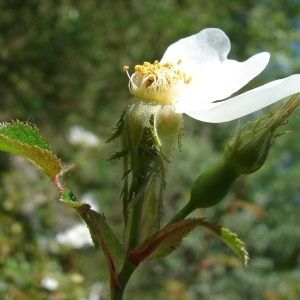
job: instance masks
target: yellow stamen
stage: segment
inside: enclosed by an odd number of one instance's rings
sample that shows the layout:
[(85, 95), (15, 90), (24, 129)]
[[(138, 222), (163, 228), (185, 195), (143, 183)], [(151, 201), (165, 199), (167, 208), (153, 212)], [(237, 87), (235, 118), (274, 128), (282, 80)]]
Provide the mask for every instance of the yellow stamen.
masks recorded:
[(157, 60), (152, 64), (148, 62), (144, 62), (143, 65), (136, 65), (134, 74), (130, 76), (127, 71), (129, 68), (128, 66), (124, 66), (123, 70), (127, 72), (128, 76), (130, 77), (129, 86), (130, 91), (134, 96), (145, 100), (156, 101), (165, 104), (172, 104), (185, 86), (191, 83), (192, 77), (188, 76), (177, 67), (183, 61), (179, 58), (177, 63), (174, 67), (174, 64), (169, 62), (163, 63), (158, 62)]

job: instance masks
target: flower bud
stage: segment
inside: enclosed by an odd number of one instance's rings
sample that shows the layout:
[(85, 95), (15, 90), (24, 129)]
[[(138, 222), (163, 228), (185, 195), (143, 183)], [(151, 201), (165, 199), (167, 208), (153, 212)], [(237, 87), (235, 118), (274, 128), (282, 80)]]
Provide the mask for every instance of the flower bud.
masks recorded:
[(283, 107), (274, 114), (271, 114), (261, 117), (254, 121), (248, 123), (243, 127), (239, 126), (238, 131), (228, 139), (225, 148), (225, 162), (239, 174), (250, 174), (260, 169), (266, 160), (269, 150), (273, 144), (275, 138), (287, 132), (279, 133), (275, 132), (279, 127), (285, 124), (288, 117), (300, 104), (300, 100), (297, 95), (291, 97)]
[[(257, 121), (249, 123), (243, 128), (239, 127), (236, 134), (232, 136), (227, 140), (225, 148), (225, 161), (239, 174), (249, 174), (253, 173), (259, 169), (264, 163), (267, 157), (270, 147), (271, 147), (276, 136), (272, 131), (268, 130), (264, 130), (256, 131), (255, 128), (265, 118), (259, 118)], [(250, 127), (248, 131), (248, 127)]]
[(250, 174), (261, 168), (267, 157), (270, 147), (273, 145), (275, 138), (285, 133), (276, 133), (278, 127), (285, 124), (287, 118), (300, 104), (300, 100), (296, 95), (291, 97), (283, 107), (277, 113), (267, 115), (247, 124), (243, 128), (239, 127), (236, 133), (227, 140), (224, 157), (221, 161), (201, 174), (195, 181), (192, 188), (190, 201), (186, 205), (179, 214), (180, 218), (183, 218), (197, 208), (204, 208), (211, 207), (219, 203), (226, 195), (230, 188), (237, 178), (243, 174)]
[(240, 175), (232, 168), (222, 160), (201, 174), (194, 183), (192, 188), (190, 202), (187, 204), (194, 210), (198, 208), (204, 208), (211, 207), (219, 203), (226, 195), (234, 182)]

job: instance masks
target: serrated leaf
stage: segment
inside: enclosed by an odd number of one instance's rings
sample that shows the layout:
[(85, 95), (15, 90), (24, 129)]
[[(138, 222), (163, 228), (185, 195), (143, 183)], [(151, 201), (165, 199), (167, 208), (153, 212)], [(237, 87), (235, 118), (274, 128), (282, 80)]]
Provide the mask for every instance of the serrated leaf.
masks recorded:
[(28, 124), (17, 121), (12, 123), (7, 123), (0, 126), (0, 150), (1, 150), (20, 156), (30, 161), (50, 177), (52, 181), (55, 181), (55, 177), (62, 172), (62, 168), (61, 161), (50, 151), (50, 147), (46, 142), (44, 138), (39, 132), (37, 128), (32, 126)]
[(222, 240), (224, 242), (240, 257), (245, 265), (247, 265), (249, 258), (248, 252), (245, 250), (244, 246), (245, 246), (244, 242), (239, 239), (236, 234), (232, 232), (228, 229), (226, 228), (222, 228), (220, 233), (220, 237)]
[(210, 222), (205, 218), (199, 218), (197, 219), (185, 219), (168, 225), (141, 243), (129, 253), (129, 259), (136, 265), (145, 260), (155, 259), (164, 257), (172, 253), (180, 244), (183, 238), (189, 234), (195, 227), (200, 226), (206, 227), (214, 233), (236, 253), (241, 258), (246, 266), (249, 258), (248, 254), (244, 247), (244, 243), (237, 237), (237, 235), (215, 223)]
[(96, 249), (100, 246), (103, 251), (107, 261), (109, 267), (111, 278), (111, 282), (116, 290), (121, 288), (118, 278), (120, 272), (125, 260), (125, 252), (123, 247), (121, 243), (117, 237), (114, 232), (107, 223), (103, 214), (100, 214), (95, 211), (91, 210), (88, 204), (83, 204), (85, 205), (80, 207), (76, 210), (80, 215), (87, 225), (90, 231), (92, 239), (94, 243)]
[(50, 148), (44, 137), (41, 135), (37, 127), (19, 121), (14, 122), (10, 123), (5, 123), (1, 125), (0, 126), (0, 134), (12, 140), (17, 141), (21, 143), (26, 144), (30, 146), (36, 146), (45, 150), (50, 150)]
[(189, 234), (195, 227), (205, 220), (205, 218), (201, 219), (185, 219), (168, 225), (146, 240), (140, 244), (129, 253), (129, 257), (132, 262), (137, 265), (141, 262), (145, 260), (150, 260), (164, 257), (172, 253), (180, 244), (183, 238)]
[(247, 265), (249, 258), (248, 252), (245, 250), (244, 246), (245, 246), (244, 242), (240, 240), (236, 234), (232, 232), (228, 229), (223, 227), (218, 224), (210, 222), (207, 220), (200, 225), (207, 228), (213, 232), (230, 248), (236, 253), (243, 262), (246, 266)]

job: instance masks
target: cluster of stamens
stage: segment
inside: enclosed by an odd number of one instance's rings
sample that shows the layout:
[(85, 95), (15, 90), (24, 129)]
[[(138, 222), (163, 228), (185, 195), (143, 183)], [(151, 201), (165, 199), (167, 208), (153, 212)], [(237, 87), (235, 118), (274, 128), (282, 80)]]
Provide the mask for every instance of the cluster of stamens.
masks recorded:
[(193, 77), (188, 76), (178, 68), (182, 60), (178, 60), (178, 62), (175, 68), (173, 63), (161, 63), (155, 60), (153, 64), (144, 61), (143, 65), (135, 65), (135, 73), (130, 76), (128, 72), (129, 67), (126, 66), (122, 69), (127, 72), (129, 79), (129, 89), (132, 94), (136, 97), (146, 100), (155, 101), (160, 102), (166, 104), (172, 104), (181, 91), (184, 87), (186, 85), (190, 83)]

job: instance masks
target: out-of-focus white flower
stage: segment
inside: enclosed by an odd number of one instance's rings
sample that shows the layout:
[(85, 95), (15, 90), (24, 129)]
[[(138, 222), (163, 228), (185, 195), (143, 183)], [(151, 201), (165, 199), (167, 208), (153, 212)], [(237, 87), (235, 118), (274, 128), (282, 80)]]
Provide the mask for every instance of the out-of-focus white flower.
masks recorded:
[(50, 291), (53, 291), (57, 289), (59, 285), (58, 281), (56, 279), (49, 277), (46, 277), (42, 278), (41, 282), (41, 286), (46, 289)]
[[(156, 61), (152, 64), (147, 62), (142, 65), (135, 65), (135, 72), (129, 78), (129, 90), (137, 99), (154, 104), (171, 105), (176, 113), (184, 113), (198, 120), (213, 123), (218, 123), (233, 120), (251, 113), (296, 93), (300, 92), (300, 73), (289, 77), (271, 82), (262, 86), (232, 98), (225, 100), (264, 70), (269, 61), (270, 53), (264, 52), (253, 56), (244, 62), (226, 59), (230, 49), (230, 41), (224, 32), (215, 28), (209, 28), (189, 37), (184, 38), (169, 46), (160, 62)], [(129, 70), (126, 65), (123, 70)]]
[(94, 211), (100, 212), (100, 207), (98, 203), (96, 201), (92, 193), (88, 192), (86, 193), (84, 193), (81, 198), (81, 202), (86, 203), (88, 203)]
[(103, 283), (99, 282), (94, 283), (91, 287), (91, 292), (90, 292), (88, 300), (100, 300), (100, 295), (101, 291), (103, 288)]
[(64, 245), (68, 246), (72, 248), (79, 249), (85, 246), (93, 246), (93, 243), (88, 229), (86, 225), (84, 224), (78, 224), (63, 232), (57, 234), (55, 238), (58, 243)]
[(83, 147), (92, 148), (99, 146), (100, 142), (100, 140), (98, 136), (91, 132), (86, 130), (81, 126), (77, 125), (76, 125), (72, 127), (71, 126), (69, 133), (67, 137), (70, 143), (74, 145), (78, 145)]

